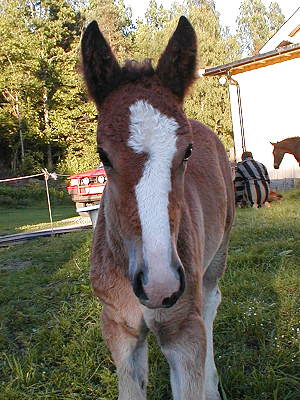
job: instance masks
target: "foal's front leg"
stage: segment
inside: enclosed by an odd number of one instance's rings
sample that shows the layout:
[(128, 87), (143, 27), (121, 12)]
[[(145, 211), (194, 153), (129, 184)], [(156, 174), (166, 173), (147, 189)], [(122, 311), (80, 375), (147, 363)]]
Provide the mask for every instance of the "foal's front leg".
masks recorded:
[(155, 332), (162, 351), (166, 358), (170, 366), (171, 382), (172, 391), (174, 400), (205, 400), (204, 376), (206, 347), (205, 329), (203, 321), (199, 315), (190, 315), (183, 321), (176, 321), (176, 315), (175, 313), (173, 323), (162, 324), (160, 328)]
[(102, 333), (109, 347), (117, 369), (118, 379), (119, 395), (118, 400), (145, 400), (146, 396), (148, 377), (148, 352), (146, 339), (147, 333), (147, 329), (142, 318), (141, 312), (138, 308), (132, 307), (128, 310), (132, 315), (127, 319), (123, 319), (124, 315), (120, 314), (118, 310), (105, 306), (102, 315)]

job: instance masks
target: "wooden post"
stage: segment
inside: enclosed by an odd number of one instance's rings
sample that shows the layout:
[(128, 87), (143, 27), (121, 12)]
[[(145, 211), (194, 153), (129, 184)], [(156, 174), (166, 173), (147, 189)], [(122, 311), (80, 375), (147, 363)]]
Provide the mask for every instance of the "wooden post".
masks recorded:
[(52, 215), (51, 204), (48, 185), (49, 174), (47, 170), (48, 169), (43, 169), (44, 176), (46, 189), (47, 197), (48, 206), (49, 216), (51, 225), (52, 235), (53, 233), (53, 224)]

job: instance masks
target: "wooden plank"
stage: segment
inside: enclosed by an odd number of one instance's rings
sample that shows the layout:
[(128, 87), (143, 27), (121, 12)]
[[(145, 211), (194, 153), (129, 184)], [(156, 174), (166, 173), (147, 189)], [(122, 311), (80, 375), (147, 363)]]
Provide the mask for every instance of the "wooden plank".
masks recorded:
[(246, 64), (234, 67), (229, 70), (230, 75), (234, 75), (253, 70), (257, 69), (278, 63), (297, 58), (300, 58), (300, 50), (297, 51), (295, 51), (276, 55), (272, 57), (263, 59), (264, 60), (259, 60)]
[(259, 54), (229, 63), (221, 65), (215, 67), (205, 68), (205, 73), (204, 71), (203, 76), (217, 76), (227, 74), (236, 74), (274, 64), (288, 60), (300, 57), (300, 44), (294, 44), (279, 48), (263, 54)]
[(287, 36), (294, 37), (300, 30), (300, 24)]

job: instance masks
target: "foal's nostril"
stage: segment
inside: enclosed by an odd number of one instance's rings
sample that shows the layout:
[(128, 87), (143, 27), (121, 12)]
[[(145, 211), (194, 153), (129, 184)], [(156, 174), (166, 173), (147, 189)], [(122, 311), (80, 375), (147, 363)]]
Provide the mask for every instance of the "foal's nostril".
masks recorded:
[(141, 271), (135, 275), (133, 283), (133, 290), (135, 294), (139, 299), (144, 301), (148, 300), (148, 298), (144, 290), (143, 283), (143, 272)]
[(185, 286), (185, 275), (184, 270), (182, 266), (179, 266), (177, 270), (179, 276), (180, 282), (180, 290), (179, 288), (180, 295), (184, 292)]
[(180, 282), (180, 287), (178, 291), (174, 293), (169, 297), (166, 297), (162, 302), (163, 307), (169, 308), (169, 307), (173, 306), (182, 294), (184, 292), (185, 286), (185, 276), (184, 271), (182, 266), (178, 267), (177, 271)]
[(179, 291), (175, 293), (171, 296), (166, 298), (162, 301), (162, 306), (166, 308), (169, 308), (174, 305), (180, 296)]

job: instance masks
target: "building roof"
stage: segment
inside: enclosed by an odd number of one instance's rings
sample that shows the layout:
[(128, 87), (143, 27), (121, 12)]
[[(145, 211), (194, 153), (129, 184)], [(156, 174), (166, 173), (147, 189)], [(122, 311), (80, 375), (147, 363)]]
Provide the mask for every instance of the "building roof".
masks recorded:
[(248, 57), (229, 63), (213, 67), (207, 68), (201, 71), (201, 76), (213, 76), (226, 74), (233, 75), (279, 63), (296, 58), (300, 58), (300, 6), (293, 14), (269, 40), (261, 49), (259, 54), (254, 56)]
[(279, 29), (264, 45), (260, 50), (259, 53), (265, 53), (279, 47), (282, 42), (286, 42), (286, 44), (296, 44), (300, 42), (300, 7), (295, 10), (295, 11), (284, 23)]
[(296, 44), (293, 44), (281, 47), (263, 54), (259, 54), (254, 56), (248, 57), (229, 63), (205, 69), (201, 75), (205, 76), (230, 75), (234, 75), (248, 71), (268, 66), (274, 64), (289, 60), (296, 58), (300, 58), (300, 43)]

